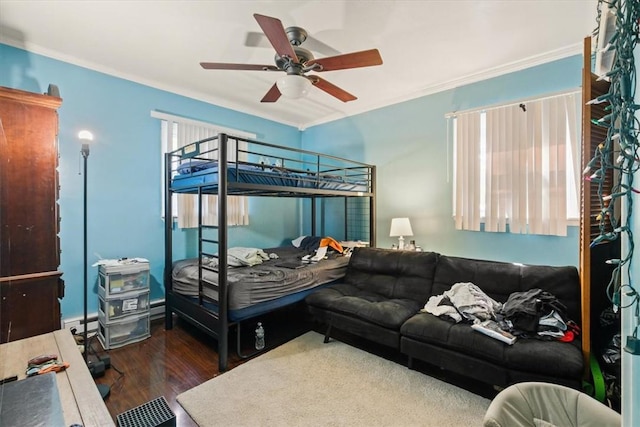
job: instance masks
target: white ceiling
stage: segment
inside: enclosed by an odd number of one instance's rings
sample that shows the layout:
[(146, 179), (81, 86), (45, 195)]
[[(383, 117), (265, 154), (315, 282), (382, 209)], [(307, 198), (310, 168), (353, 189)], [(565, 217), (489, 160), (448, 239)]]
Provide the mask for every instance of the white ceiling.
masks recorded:
[[(105, 1), (0, 0), (0, 42), (134, 81), (302, 128), (365, 111), (582, 52), (582, 40), (596, 28), (597, 0), (407, 0), (241, 1), (186, 1), (117, 0)], [(274, 65), (274, 52), (253, 16), (253, 12), (279, 18), (285, 26), (302, 26), (317, 43), (309, 41), (302, 45), (313, 52), (316, 58), (375, 48), (379, 49), (384, 62), (382, 66), (325, 72), (321, 76), (359, 98), (345, 104), (315, 87), (307, 98), (296, 100), (281, 98), (275, 103), (259, 103), (280, 74), (260, 71), (203, 70), (198, 63), (204, 61)]]

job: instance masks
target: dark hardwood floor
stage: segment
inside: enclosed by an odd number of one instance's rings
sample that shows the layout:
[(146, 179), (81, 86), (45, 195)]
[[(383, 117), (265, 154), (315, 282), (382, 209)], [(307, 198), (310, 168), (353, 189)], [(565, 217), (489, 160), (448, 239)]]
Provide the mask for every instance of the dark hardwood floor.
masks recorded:
[[(111, 386), (110, 396), (106, 399), (106, 405), (115, 422), (117, 415), (163, 396), (176, 416), (178, 426), (197, 426), (176, 400), (177, 395), (219, 375), (217, 345), (215, 340), (187, 322), (176, 318), (173, 329), (165, 330), (163, 318), (151, 322), (151, 337), (139, 342), (105, 352), (96, 339), (91, 339), (91, 346), (98, 355), (109, 353), (112, 367), (106, 370), (105, 375), (95, 379), (96, 383), (102, 383)], [(246, 322), (243, 326), (242, 353), (249, 353), (253, 350), (256, 321), (261, 321), (266, 329), (267, 351), (312, 329), (323, 334), (325, 328), (312, 323), (301, 308), (293, 306)], [(488, 398), (494, 397), (496, 393), (491, 387), (468, 380), (416, 361), (414, 369)], [(407, 365), (406, 357), (394, 350), (333, 330), (332, 337), (398, 363)], [(250, 359), (242, 359), (236, 353), (235, 332), (232, 328), (230, 333), (229, 370)]]
[[(104, 351), (96, 338), (91, 340), (91, 348), (99, 355), (109, 354), (111, 361), (111, 368), (107, 369), (104, 375), (95, 379), (96, 383), (108, 384), (111, 388), (110, 394), (105, 403), (115, 422), (117, 415), (162, 396), (166, 399), (171, 409), (176, 415), (178, 426), (197, 426), (176, 400), (176, 396), (220, 374), (218, 369), (217, 341), (184, 320), (176, 318), (173, 329), (166, 331), (163, 318), (151, 322), (151, 337), (137, 343), (133, 343), (120, 348)], [(268, 349), (285, 342), (309, 330), (311, 325), (300, 311), (294, 308), (290, 310), (281, 310), (259, 319), (264, 324)], [(248, 354), (253, 350), (255, 321), (248, 321), (243, 327), (242, 352)], [(236, 353), (235, 329), (230, 334), (228, 369), (232, 369), (249, 359), (241, 359)]]

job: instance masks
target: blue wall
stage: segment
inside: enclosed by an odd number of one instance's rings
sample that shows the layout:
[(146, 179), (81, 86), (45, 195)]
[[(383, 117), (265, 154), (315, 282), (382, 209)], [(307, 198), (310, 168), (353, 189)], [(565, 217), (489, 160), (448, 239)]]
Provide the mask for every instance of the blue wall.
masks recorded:
[[(76, 136), (80, 129), (92, 130), (95, 138), (88, 161), (88, 257), (90, 263), (96, 262), (98, 253), (102, 258), (141, 257), (150, 259), (152, 282), (151, 300), (163, 298), (164, 223), (161, 217), (161, 169), (160, 122), (150, 116), (151, 110), (160, 110), (258, 134), (258, 139), (295, 147), (300, 147), (300, 132), (296, 128), (184, 97), (0, 44), (0, 85), (40, 93), (46, 92), (49, 83), (58, 85), (63, 101), (59, 114), (59, 154), (61, 233), (61, 268), (66, 285), (66, 294), (62, 302), (63, 318), (80, 316), (83, 310), (83, 182), (79, 141)], [(299, 236), (299, 210), (294, 200), (277, 200), (253, 198), (250, 202), (250, 226), (236, 229), (229, 233), (231, 246), (278, 247), (284, 238)], [(196, 247), (195, 233), (191, 230), (174, 232), (175, 259), (195, 255)], [(97, 268), (89, 268), (89, 282), (96, 294)], [(89, 293), (89, 313), (97, 312), (97, 296)], [(261, 214), (275, 208), (279, 215)]]
[[(445, 113), (574, 88), (580, 85), (581, 57), (577, 56), (451, 90), (423, 97), (310, 128), (301, 133), (292, 127), (191, 99), (0, 44), (0, 85), (42, 93), (51, 82), (60, 88), (63, 103), (60, 109), (60, 156), (62, 269), (66, 283), (66, 295), (62, 302), (63, 318), (78, 316), (82, 311), (82, 187), (80, 146), (76, 136), (80, 129), (92, 130), (97, 138), (88, 161), (89, 261), (97, 261), (96, 253), (104, 258), (141, 257), (150, 259), (152, 270), (152, 299), (162, 298), (163, 249), (164, 245), (163, 222), (160, 216), (160, 128), (158, 120), (150, 117), (150, 110), (160, 110), (258, 134), (259, 139), (375, 164), (378, 168), (377, 228), (378, 246), (389, 247), (396, 239), (388, 237), (390, 219), (397, 216), (410, 216), (416, 242), (426, 249), (453, 255), (538, 264), (578, 265), (578, 227), (570, 227), (568, 238), (459, 231), (454, 230), (452, 216), (451, 151), (448, 147)], [(234, 230), (230, 235), (232, 245), (265, 247), (278, 245), (285, 239), (299, 235), (300, 210), (295, 200), (255, 199), (250, 202), (251, 226)], [(175, 258), (195, 255), (195, 233), (179, 231), (174, 234)], [(97, 310), (97, 297), (90, 295), (89, 312)], [(90, 268), (90, 283), (95, 285), (97, 269)], [(273, 208), (279, 215), (262, 215)]]
[(302, 133), (303, 148), (354, 159), (377, 165), (377, 246), (389, 247), (398, 240), (389, 236), (391, 218), (409, 216), (417, 243), (425, 249), (451, 255), (536, 264), (565, 265), (579, 265), (579, 227), (569, 227), (568, 237), (558, 237), (476, 232), (455, 230), (452, 215), (452, 166), (451, 148), (448, 141), (446, 113), (538, 96), (565, 90), (576, 89), (581, 85), (582, 56), (578, 55), (572, 57), (420, 98), (309, 128)]

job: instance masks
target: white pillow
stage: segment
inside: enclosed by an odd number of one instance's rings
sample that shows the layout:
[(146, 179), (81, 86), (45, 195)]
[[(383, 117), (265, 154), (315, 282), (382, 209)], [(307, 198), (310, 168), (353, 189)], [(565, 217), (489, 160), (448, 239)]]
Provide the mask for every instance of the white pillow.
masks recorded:
[(307, 237), (308, 236), (301, 236), (291, 241), (292, 245), (297, 248), (299, 248), (301, 244), (303, 239)]

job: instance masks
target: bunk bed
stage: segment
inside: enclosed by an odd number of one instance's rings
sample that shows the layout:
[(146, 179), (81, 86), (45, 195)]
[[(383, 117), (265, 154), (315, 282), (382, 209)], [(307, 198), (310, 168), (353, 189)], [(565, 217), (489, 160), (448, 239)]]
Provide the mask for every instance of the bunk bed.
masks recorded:
[[(173, 194), (194, 194), (198, 201), (198, 240), (197, 258), (175, 260), (173, 254), (174, 221), (165, 221), (165, 328), (172, 329), (174, 314), (198, 327), (217, 340), (220, 372), (227, 369), (230, 329), (235, 326), (239, 355), (241, 322), (298, 302), (319, 286), (327, 285), (343, 276), (348, 262), (348, 257), (333, 255), (319, 262), (304, 263), (299, 269), (295, 265), (309, 249), (291, 246), (260, 249), (265, 262), (245, 267), (233, 267), (234, 251), (248, 249), (229, 247), (229, 230), (226, 213), (228, 196), (287, 197), (310, 199), (310, 236), (316, 235), (318, 219), (317, 202), (325, 198), (344, 198), (344, 240), (366, 241), (375, 247), (375, 166), (333, 156), (228, 135), (221, 133), (213, 137), (196, 141), (165, 155), (164, 171), (165, 179), (165, 218), (173, 218)], [(202, 219), (204, 195), (217, 195), (217, 226), (204, 225)]]

